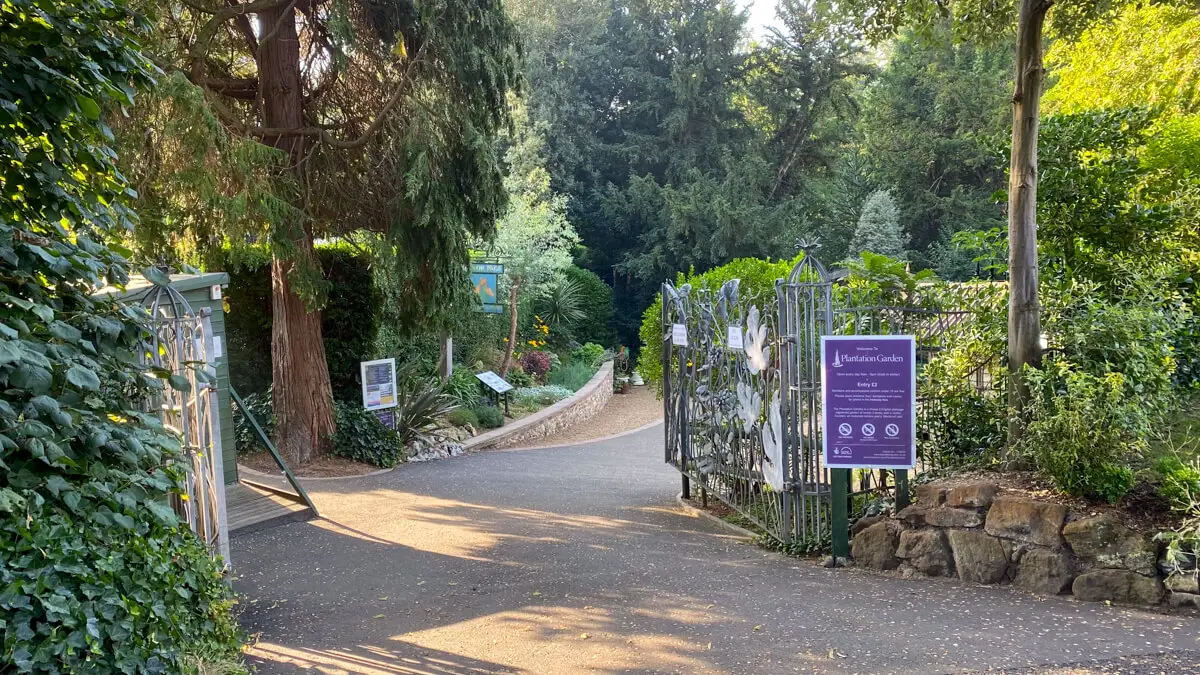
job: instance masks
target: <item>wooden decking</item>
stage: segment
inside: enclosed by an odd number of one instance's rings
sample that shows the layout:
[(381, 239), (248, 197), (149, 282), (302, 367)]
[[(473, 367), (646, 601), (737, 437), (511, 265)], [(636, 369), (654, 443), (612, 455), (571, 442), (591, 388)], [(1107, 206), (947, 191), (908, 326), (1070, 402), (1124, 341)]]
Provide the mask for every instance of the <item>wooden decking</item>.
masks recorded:
[(226, 484), (226, 508), (229, 532), (233, 536), (271, 527), (288, 522), (311, 519), (315, 514), (304, 504), (271, 491), (244, 483)]

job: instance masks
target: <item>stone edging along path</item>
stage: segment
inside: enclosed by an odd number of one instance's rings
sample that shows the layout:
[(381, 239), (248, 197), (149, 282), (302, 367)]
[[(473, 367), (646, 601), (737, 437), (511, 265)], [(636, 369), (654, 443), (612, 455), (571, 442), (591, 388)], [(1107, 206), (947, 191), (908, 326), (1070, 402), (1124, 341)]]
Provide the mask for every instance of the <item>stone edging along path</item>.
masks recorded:
[(463, 441), (464, 448), (469, 451), (511, 447), (521, 443), (543, 438), (571, 425), (588, 420), (599, 412), (613, 395), (613, 361), (608, 361), (603, 364), (584, 387), (570, 397), (504, 426)]

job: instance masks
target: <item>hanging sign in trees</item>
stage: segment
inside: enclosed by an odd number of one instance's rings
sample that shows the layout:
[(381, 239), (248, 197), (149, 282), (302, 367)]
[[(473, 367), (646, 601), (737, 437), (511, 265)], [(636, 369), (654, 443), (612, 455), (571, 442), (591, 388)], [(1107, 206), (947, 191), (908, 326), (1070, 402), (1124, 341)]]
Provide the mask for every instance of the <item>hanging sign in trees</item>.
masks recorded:
[(397, 406), (395, 358), (361, 362), (361, 377), (364, 409), (375, 410), (390, 408)]
[(504, 273), (504, 265), (500, 263), (487, 263), (477, 262), (471, 264), (470, 273), (470, 278), (472, 286), (472, 292), (480, 302), (485, 313), (503, 313), (503, 307), (498, 301), (498, 276)]
[(910, 335), (826, 336), (821, 338), (823, 447), (825, 465), (830, 468), (912, 469), (916, 462), (915, 338)]

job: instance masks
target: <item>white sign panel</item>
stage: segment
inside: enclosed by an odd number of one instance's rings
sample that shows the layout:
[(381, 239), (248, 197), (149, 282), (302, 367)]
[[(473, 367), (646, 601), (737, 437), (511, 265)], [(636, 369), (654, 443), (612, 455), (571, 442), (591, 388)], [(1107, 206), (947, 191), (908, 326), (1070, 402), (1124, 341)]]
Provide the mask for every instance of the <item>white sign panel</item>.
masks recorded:
[(686, 325), (677, 323), (672, 325), (672, 344), (676, 346), (687, 346), (688, 342)]
[(486, 372), (476, 374), (476, 378), (498, 394), (502, 394), (513, 389), (513, 386), (498, 375), (492, 371), (484, 371)]
[(361, 369), (363, 400), (363, 405), (366, 410), (374, 410), (389, 408), (397, 406), (395, 359), (383, 359), (373, 361), (361, 362)]
[(731, 325), (727, 327), (727, 345), (730, 350), (744, 350), (743, 328), (739, 325)]

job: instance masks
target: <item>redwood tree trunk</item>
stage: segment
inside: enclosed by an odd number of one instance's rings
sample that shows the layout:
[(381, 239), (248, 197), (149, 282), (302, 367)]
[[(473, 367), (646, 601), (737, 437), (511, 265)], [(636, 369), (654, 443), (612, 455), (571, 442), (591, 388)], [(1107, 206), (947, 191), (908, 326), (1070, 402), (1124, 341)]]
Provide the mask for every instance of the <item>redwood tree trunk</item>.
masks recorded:
[(512, 357), (514, 352), (518, 326), (518, 298), (520, 283), (520, 278), (513, 278), (509, 291), (509, 313), (510, 321), (508, 341), (506, 346), (504, 358), (501, 367), (500, 377), (505, 377), (510, 369), (512, 364)]
[(1008, 203), (1009, 261), (1008, 356), (1010, 377), (1009, 398), (1010, 415), (1009, 447), (1019, 440), (1025, 428), (1023, 412), (1029, 394), (1019, 373), (1025, 365), (1039, 366), (1041, 361), (1039, 283), (1036, 214), (1039, 113), (1043, 80), (1042, 35), (1045, 16), (1052, 3), (1047, 0), (1021, 0), (1017, 38)]
[[(288, 462), (299, 465), (305, 463), (324, 450), (335, 428), (331, 388), (322, 336), (320, 313), (309, 309), (293, 289), (288, 274), (298, 265), (315, 265), (311, 229), (298, 223), (291, 238), (294, 249), (285, 260), (276, 254), (272, 264), (272, 347), (273, 401), (276, 424), (276, 444)], [(264, 126), (273, 129), (298, 129), (304, 125), (299, 42), (297, 33), (295, 2), (266, 10), (259, 15), (264, 37), (257, 55)], [(305, 151), (304, 136), (283, 134), (264, 138), (264, 142), (285, 152), (290, 158), (290, 168), (302, 182), (300, 163)]]

